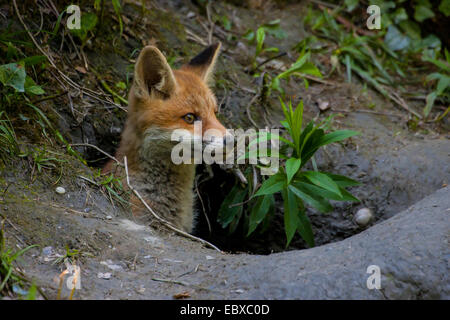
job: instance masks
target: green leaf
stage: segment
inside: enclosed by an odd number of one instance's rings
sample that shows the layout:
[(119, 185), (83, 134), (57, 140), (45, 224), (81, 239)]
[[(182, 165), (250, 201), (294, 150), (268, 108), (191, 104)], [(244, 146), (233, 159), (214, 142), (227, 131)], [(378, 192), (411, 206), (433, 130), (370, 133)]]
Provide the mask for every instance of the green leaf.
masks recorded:
[(301, 165), (301, 159), (293, 158), (291, 158), (286, 161), (286, 171), (287, 179), (287, 183), (288, 185), (295, 174), (296, 174), (299, 169)]
[(285, 184), (285, 180), (283, 176), (279, 173), (277, 173), (269, 178), (269, 179), (265, 180), (253, 197), (264, 195), (271, 194), (278, 192), (282, 190)]
[(287, 187), (298, 197), (304, 201), (309, 205), (323, 213), (329, 212), (333, 209), (329, 202), (322, 197), (321, 197), (316, 193), (310, 191), (305, 185), (309, 185), (301, 182), (294, 182)]
[(314, 197), (320, 197), (326, 199), (337, 201), (346, 201), (359, 202), (360, 200), (349, 193), (348, 191), (341, 187), (338, 187), (342, 194), (342, 197), (339, 196), (327, 190), (312, 184), (302, 181), (295, 181), (291, 183), (302, 191)]
[(359, 0), (345, 0), (344, 3), (347, 8), (348, 13), (349, 12), (352, 12), (356, 7), (358, 4)]
[(297, 69), (296, 72), (304, 74), (307, 74), (321, 78), (322, 76), (322, 75), (318, 68), (311, 62), (305, 62), (302, 66)]
[(351, 186), (357, 186), (361, 184), (357, 181), (349, 178), (345, 176), (335, 174), (327, 173), (325, 172), (324, 174), (328, 175), (339, 187), (344, 188)]
[(26, 66), (32, 66), (43, 62), (47, 60), (46, 56), (42, 55), (34, 55), (36, 56), (27, 57), (20, 61)]
[(423, 111), (425, 118), (428, 117), (429, 113), (430, 113), (432, 108), (434, 105), (435, 100), (437, 97), (438, 96), (436, 91), (434, 91), (427, 95), (426, 100), (426, 105)]
[(274, 209), (274, 199), (273, 195), (266, 195), (263, 197), (259, 197), (256, 203), (253, 207), (250, 214), (249, 219), (249, 229), (247, 234), (247, 238), (251, 234), (264, 219), (269, 212)]
[(79, 38), (83, 43), (86, 39), (88, 32), (93, 30), (95, 27), (97, 23), (98, 19), (95, 13), (86, 13), (81, 16), (81, 20), (80, 29), (71, 29), (70, 32)]
[(447, 17), (449, 17), (450, 15), (450, 0), (442, 0), (438, 8), (440, 12), (441, 12)]
[(20, 92), (24, 92), (26, 88), (24, 88), (26, 76), (26, 72), (23, 64), (13, 63), (2, 65), (0, 67), (0, 82), (5, 86), (10, 86)]
[(265, 38), (265, 31), (263, 27), (261, 27), (257, 29), (256, 36), (256, 41), (257, 43), (255, 55), (257, 56), (258, 55), (261, 53)]
[(325, 174), (320, 172), (310, 171), (306, 171), (301, 174), (314, 184), (327, 190), (337, 195), (342, 198), (342, 194), (337, 184), (329, 177)]
[(37, 85), (31, 77), (27, 76), (26, 75), (25, 86), (24, 84), (25, 91), (26, 93), (30, 93), (36, 95), (40, 95), (45, 93), (41, 86)]
[(298, 204), (296, 200), (295, 195), (288, 189), (284, 189), (282, 193), (284, 204), (284, 217), (285, 231), (287, 239), (286, 247), (288, 247), (292, 239), (296, 232), (300, 222), (299, 215), (299, 211)]
[(323, 135), (318, 142), (320, 147), (331, 143), (332, 143), (344, 140), (350, 137), (357, 135), (359, 135), (359, 132), (354, 131), (350, 130), (339, 130)]
[(439, 80), (437, 85), (436, 90), (437, 94), (440, 95), (447, 89), (450, 87), (450, 77), (445, 75), (442, 75)]
[(434, 17), (434, 14), (432, 10), (428, 7), (424, 5), (418, 5), (417, 7), (416, 5), (414, 17), (416, 21), (421, 22), (422, 22), (427, 19)]
[(300, 222), (297, 229), (304, 240), (305, 240), (309, 247), (314, 247), (315, 245), (314, 237), (310, 221), (306, 214), (305, 208), (301, 208), (299, 211), (299, 218)]
[(386, 45), (390, 50), (395, 51), (402, 50), (408, 48), (410, 44), (410, 38), (406, 35), (402, 34), (394, 25), (388, 26), (388, 30), (385, 36), (384, 41)]
[(241, 205), (232, 206), (233, 204), (237, 204), (242, 203), (247, 193), (247, 189), (242, 189), (239, 185), (235, 185), (230, 192), (223, 201), (218, 213), (217, 221), (221, 224), (223, 228), (227, 227), (234, 219), (236, 216), (240, 216), (242, 212), (243, 206)]

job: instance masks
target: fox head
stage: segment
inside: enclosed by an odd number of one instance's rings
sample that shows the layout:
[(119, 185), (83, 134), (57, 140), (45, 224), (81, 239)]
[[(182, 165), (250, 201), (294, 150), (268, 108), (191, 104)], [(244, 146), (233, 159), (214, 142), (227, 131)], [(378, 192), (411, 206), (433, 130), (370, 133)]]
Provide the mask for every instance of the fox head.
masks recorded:
[[(220, 43), (207, 48), (178, 70), (173, 70), (162, 53), (155, 46), (147, 46), (141, 52), (135, 65), (134, 82), (129, 97), (130, 107), (128, 117), (133, 127), (139, 134), (142, 145), (163, 146), (167, 148), (170, 144), (173, 131), (182, 129), (191, 140), (201, 141), (203, 146), (211, 143), (224, 145), (228, 136), (226, 129), (216, 118), (217, 104), (215, 96), (209, 87), (220, 47)], [(197, 129), (201, 123), (201, 131)], [(183, 140), (187, 139), (185, 134)]]

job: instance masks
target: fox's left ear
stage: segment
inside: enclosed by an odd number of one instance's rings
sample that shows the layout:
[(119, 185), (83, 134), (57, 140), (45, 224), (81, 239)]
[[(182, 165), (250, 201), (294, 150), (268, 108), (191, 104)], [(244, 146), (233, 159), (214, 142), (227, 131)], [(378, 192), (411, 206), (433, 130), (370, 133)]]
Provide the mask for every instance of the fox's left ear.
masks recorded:
[(221, 43), (220, 42), (210, 46), (204, 50), (199, 54), (193, 58), (190, 62), (182, 67), (182, 69), (185, 69), (195, 73), (207, 83), (210, 83), (212, 80), (212, 76), (215, 64), (221, 47)]

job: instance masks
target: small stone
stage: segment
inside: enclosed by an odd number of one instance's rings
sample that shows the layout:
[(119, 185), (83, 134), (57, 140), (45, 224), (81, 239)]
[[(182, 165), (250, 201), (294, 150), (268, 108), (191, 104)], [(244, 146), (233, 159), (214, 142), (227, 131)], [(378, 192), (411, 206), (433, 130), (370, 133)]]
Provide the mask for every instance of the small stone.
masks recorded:
[(48, 256), (52, 254), (53, 252), (53, 248), (50, 246), (46, 246), (48, 247), (44, 247), (42, 250), (42, 254), (46, 256)]
[(101, 273), (101, 272), (97, 274), (97, 277), (101, 279), (109, 280), (111, 278), (112, 274), (108, 272), (106, 273)]
[(373, 215), (372, 211), (368, 208), (361, 208), (363, 209), (359, 209), (355, 215), (354, 218), (355, 223), (362, 227), (367, 226), (370, 221), (372, 220), (373, 216)]
[(318, 99), (317, 102), (318, 102), (318, 106), (320, 110), (321, 111), (325, 111), (329, 109), (330, 107), (330, 105), (328, 101), (323, 101), (320, 99)]
[(112, 220), (112, 216), (108, 215), (106, 217), (107, 220)]
[(215, 258), (211, 256), (207, 255), (206, 258), (206, 260), (214, 260)]
[(187, 13), (186, 17), (189, 19), (193, 18), (197, 15), (193, 12), (191, 11)]
[(56, 193), (61, 194), (65, 194), (66, 192), (65, 188), (61, 187), (57, 187), (55, 190)]

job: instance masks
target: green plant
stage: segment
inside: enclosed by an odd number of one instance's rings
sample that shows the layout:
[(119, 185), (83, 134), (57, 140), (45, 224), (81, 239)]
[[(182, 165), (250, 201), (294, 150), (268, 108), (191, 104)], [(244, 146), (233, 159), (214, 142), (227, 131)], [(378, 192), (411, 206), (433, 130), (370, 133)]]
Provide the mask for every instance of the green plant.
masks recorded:
[(66, 251), (64, 256), (61, 256), (54, 261), (53, 264), (68, 263), (73, 264), (75, 261), (77, 259), (84, 256), (90, 257), (94, 256), (91, 253), (87, 252), (83, 252), (82, 250), (76, 249), (71, 249), (66, 244)]
[(309, 84), (308, 80), (303, 75), (310, 75), (315, 76), (321, 78), (322, 75), (318, 68), (310, 61), (310, 52), (302, 51), (299, 56), (295, 63), (292, 64), (290, 68), (274, 77), (272, 79), (270, 83), (270, 90), (276, 90), (284, 96), (284, 91), (280, 84), (280, 80), (284, 79), (288, 80), (292, 76), (302, 77), (306, 88), (308, 88)]
[(124, 189), (120, 178), (117, 177), (113, 174), (102, 175), (101, 170), (99, 170), (95, 176), (96, 180), (98, 181), (96, 184), (101, 187), (107, 192), (112, 204), (113, 202), (113, 198), (117, 200), (121, 205), (127, 205), (128, 203), (122, 196)]
[[(2, 221), (0, 228), (0, 296), (9, 294), (7, 293), (13, 291), (15, 287), (20, 288), (24, 287), (26, 282), (28, 282), (23, 276), (13, 265), (16, 260), (27, 251), (36, 246), (35, 244), (14, 252), (11, 248), (7, 248), (6, 245), (4, 233), (4, 221)], [(33, 291), (34, 289), (30, 288), (28, 292), (29, 298), (33, 297)]]
[[(328, 200), (341, 201), (360, 201), (347, 191), (346, 187), (358, 185), (359, 183), (344, 176), (318, 171), (313, 160), (314, 171), (304, 170), (305, 166), (317, 151), (322, 147), (331, 143), (341, 141), (359, 133), (349, 130), (342, 130), (326, 133), (332, 119), (332, 115), (317, 125), (312, 120), (302, 130), (303, 114), (303, 104), (302, 100), (294, 111), (290, 101), (287, 108), (284, 102), (280, 100), (285, 117), (281, 123), (286, 128), (289, 138), (263, 133), (250, 143), (249, 147), (254, 143), (273, 138), (279, 139), (283, 144), (280, 149), (280, 158), (284, 160), (277, 173), (264, 181), (253, 195), (249, 192), (252, 188), (251, 184), (244, 188), (238, 185), (233, 188), (223, 202), (218, 215), (218, 220), (224, 228), (230, 226), (230, 231), (234, 231), (243, 213), (243, 203), (247, 204), (247, 210), (251, 210), (247, 215), (247, 237), (261, 224), (266, 228), (269, 219), (273, 216), (275, 204), (274, 194), (281, 193), (284, 206), (284, 223), (288, 246), (297, 231), (310, 247), (314, 246), (314, 238), (310, 222), (306, 213), (305, 204), (325, 213), (333, 209)], [(245, 153), (245, 157), (249, 157), (251, 151)], [(249, 199), (244, 201), (248, 194)]]
[(436, 81), (436, 87), (432, 92), (427, 95), (426, 100), (426, 105), (423, 111), (425, 117), (428, 117), (429, 114), (437, 97), (444, 97), (450, 100), (450, 55), (446, 48), (445, 53), (446, 61), (444, 61), (425, 56), (424, 55), (423, 60), (429, 62), (433, 64), (437, 67), (439, 71), (429, 74), (426, 79), (427, 82)]
[(278, 19), (269, 22), (258, 27), (256, 31), (249, 30), (244, 34), (244, 38), (245, 38), (251, 43), (256, 45), (255, 52), (253, 58), (253, 68), (255, 69), (257, 65), (256, 62), (256, 58), (264, 52), (277, 52), (280, 50), (275, 47), (264, 48), (264, 44), (266, 37), (266, 33), (275, 37), (275, 38), (282, 39), (286, 37), (285, 31), (280, 28), (280, 20)]
[[(41, 86), (38, 86), (31, 77), (26, 74), (25, 65), (27, 62), (25, 59), (18, 62), (0, 65), (0, 82), (2, 85), (2, 89), (1, 91), (5, 98), (8, 103), (11, 103), (11, 98), (16, 96), (21, 93), (25, 93), (35, 95), (40, 95), (45, 93)], [(28, 63), (33, 60), (31, 60), (29, 58)], [(15, 90), (8, 90), (12, 88)]]
[(20, 149), (18, 144), (16, 135), (13, 127), (5, 112), (0, 110), (0, 157), (5, 161), (7, 157), (16, 156), (20, 154)]

